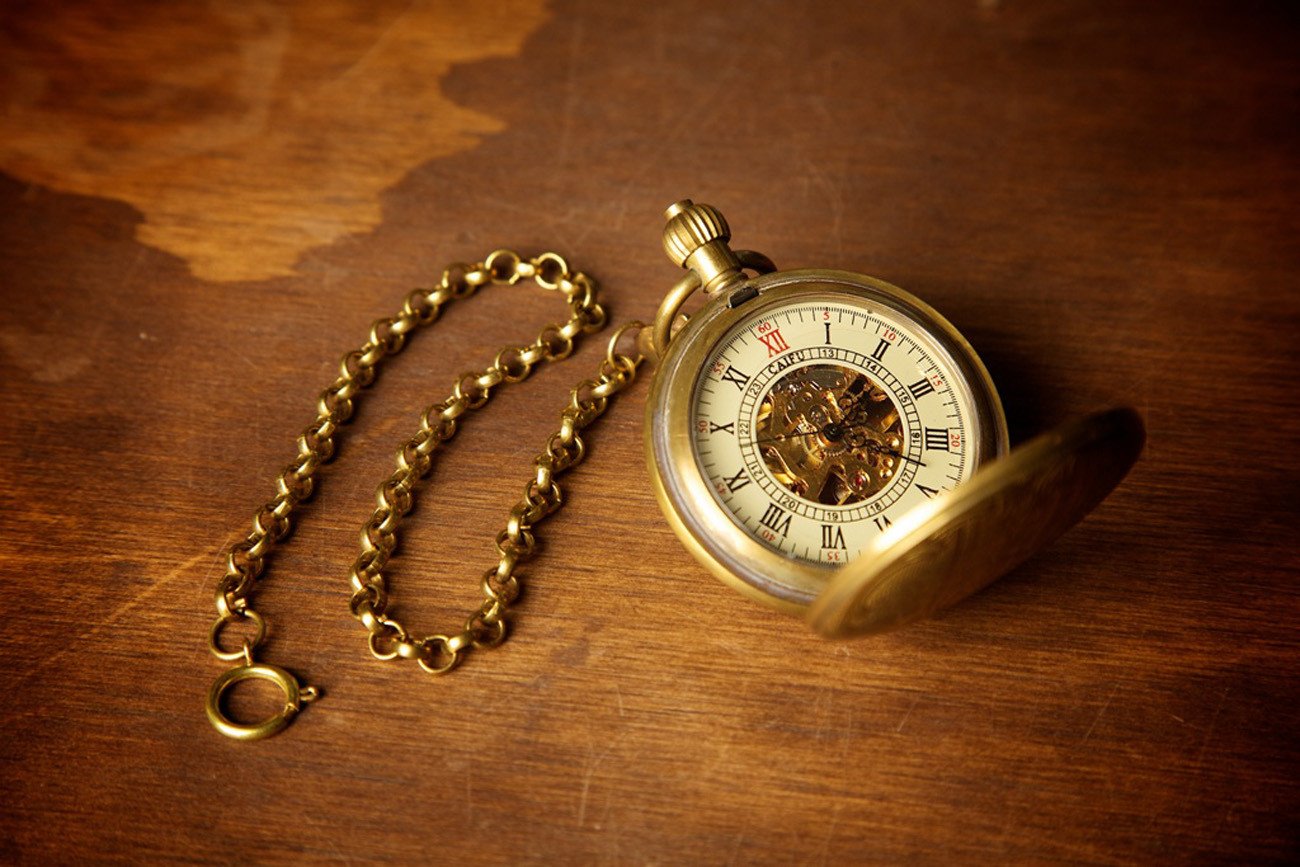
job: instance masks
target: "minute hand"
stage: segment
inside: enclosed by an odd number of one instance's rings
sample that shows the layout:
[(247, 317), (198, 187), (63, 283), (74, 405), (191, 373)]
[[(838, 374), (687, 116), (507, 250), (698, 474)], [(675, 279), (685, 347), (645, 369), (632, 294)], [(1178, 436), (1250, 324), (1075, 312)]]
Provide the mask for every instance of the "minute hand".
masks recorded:
[(849, 425), (842, 422), (833, 422), (825, 426), (814, 430), (754, 439), (755, 444), (761, 444), (808, 436), (826, 435), (833, 441), (839, 441), (846, 432), (872, 427), (871, 422), (865, 422), (855, 425)]
[(907, 461), (914, 463), (922, 467), (927, 466), (924, 462), (916, 458), (904, 454), (898, 451), (887, 448), (873, 441), (867, 441), (866, 448), (870, 451), (886, 454)]
[[(754, 444), (762, 444), (794, 438), (828, 434), (837, 440), (845, 433), (855, 430), (872, 427), (869, 422), (853, 425), (846, 425), (841, 422), (834, 422), (816, 430), (756, 439)], [(916, 464), (921, 467), (927, 465), (918, 459), (903, 454), (895, 450), (889, 449), (873, 440), (867, 440), (865, 447), (869, 450), (890, 455)]]

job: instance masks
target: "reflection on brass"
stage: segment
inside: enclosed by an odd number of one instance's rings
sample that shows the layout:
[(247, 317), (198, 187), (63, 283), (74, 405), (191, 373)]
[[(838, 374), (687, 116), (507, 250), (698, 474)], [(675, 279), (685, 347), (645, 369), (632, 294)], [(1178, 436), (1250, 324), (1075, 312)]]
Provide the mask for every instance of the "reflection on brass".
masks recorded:
[(859, 560), (841, 569), (807, 612), (811, 628), (827, 637), (846, 637), (881, 632), (927, 616), (979, 590), (1036, 553), (1094, 509), (1125, 476), (1141, 452), (1146, 433), (1140, 416), (1133, 409), (1121, 408), (1089, 416), (1041, 436), (981, 469), (969, 482), (906, 513), (876, 539)]
[(902, 445), (902, 428), (898, 410), (889, 395), (862, 373), (839, 365), (817, 364), (789, 372), (772, 386), (760, 405), (756, 427), (756, 442), (767, 466), (777, 481), (799, 497), (825, 505), (847, 505), (870, 498), (885, 488), (898, 470), (896, 453)]

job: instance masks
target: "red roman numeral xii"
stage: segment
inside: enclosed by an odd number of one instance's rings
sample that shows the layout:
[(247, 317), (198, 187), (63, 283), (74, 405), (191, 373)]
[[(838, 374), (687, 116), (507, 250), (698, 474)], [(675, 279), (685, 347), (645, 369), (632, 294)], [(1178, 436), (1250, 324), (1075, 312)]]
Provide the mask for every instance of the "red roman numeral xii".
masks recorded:
[(778, 327), (768, 332), (758, 334), (759, 339), (767, 349), (769, 358), (777, 355), (789, 349), (789, 345), (783, 338)]

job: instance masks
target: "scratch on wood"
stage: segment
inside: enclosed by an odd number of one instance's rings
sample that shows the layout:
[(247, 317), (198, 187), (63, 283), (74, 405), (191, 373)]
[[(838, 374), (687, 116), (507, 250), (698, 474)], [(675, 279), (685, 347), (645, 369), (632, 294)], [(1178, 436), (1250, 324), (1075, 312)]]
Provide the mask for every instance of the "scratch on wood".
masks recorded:
[(585, 821), (585, 816), (589, 794), (591, 778), (594, 772), (594, 766), (589, 766), (585, 771), (582, 784), (580, 801), (577, 822), (580, 829)]
[(585, 39), (585, 25), (579, 18), (574, 24), (570, 41), (565, 76), (565, 94), (562, 113), (563, 120), (558, 143), (554, 151), (556, 162), (563, 166), (569, 155), (574, 123), (574, 115), (578, 104), (576, 82), (578, 75), (578, 65)]
[(147, 599), (163, 588), (178, 576), (186, 572), (204, 558), (211, 556), (209, 552), (203, 552), (195, 555), (164, 575), (132, 599), (113, 610), (108, 616), (86, 631), (78, 635), (63, 649), (55, 652), (46, 657), (21, 676), (10, 689), (15, 690), (70, 652), (81, 652), (88, 641), (113, 624), (129, 611), (137, 607)]
[(1103, 705), (1080, 741), (1080, 745), (1086, 743), (1098, 723), (1110, 705), (1119, 688), (1120, 684), (1116, 683)]
[(1200, 770), (1211, 739), (1215, 731), (1230, 688), (1224, 688), (1209, 727), (1204, 737), (1195, 762), (1196, 767)]
[(739, 834), (736, 838), (729, 857), (728, 862), (729, 867), (737, 862), (737, 857), (739, 854), (740, 848), (744, 840), (743, 834)]
[(577, 820), (579, 829), (584, 825), (592, 777), (599, 766), (609, 751), (608, 747), (598, 758), (595, 753), (594, 746), (589, 743), (587, 760), (585, 765), (581, 789)]
[(904, 726), (910, 717), (914, 709), (920, 701), (920, 696), (917, 696), (910, 705), (903, 718), (896, 728), (896, 733), (901, 733)]
[(837, 827), (841, 812), (843, 808), (843, 803), (836, 803), (832, 818), (822, 842), (820, 859), (820, 863), (824, 865), (828, 863), (830, 845)]

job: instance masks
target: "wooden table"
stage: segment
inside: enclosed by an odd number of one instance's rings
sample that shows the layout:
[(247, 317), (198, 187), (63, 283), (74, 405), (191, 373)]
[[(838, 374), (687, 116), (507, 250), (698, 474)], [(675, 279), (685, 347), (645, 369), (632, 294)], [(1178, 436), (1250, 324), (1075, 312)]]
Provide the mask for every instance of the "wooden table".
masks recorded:
[[(1, 422), (0, 861), (97, 860), (500, 862), (1202, 861), (1294, 858), (1297, 845), (1297, 462), (1300, 185), (1295, 17), (1280, 4), (762, 3), (731, 14), (685, 2), (313, 3), (8, 5), (2, 13), (6, 65), (0, 121), (3, 413)], [(1003, 581), (935, 620), (872, 640), (830, 644), (714, 582), (675, 541), (653, 502), (641, 456), (642, 382), (593, 429), (589, 460), (567, 479), (568, 507), (544, 526), (509, 642), (442, 679), (371, 658), (346, 603), (357, 532), (398, 443), (459, 374), (558, 315), (556, 300), (524, 287), (495, 289), (456, 307), (390, 364), (254, 597), (274, 630), (263, 655), (325, 690), (283, 735), (246, 745), (217, 736), (202, 713), (205, 690), (222, 668), (205, 649), (224, 549), (243, 535), (343, 353), (447, 261), (478, 259), (495, 247), (559, 251), (601, 280), (615, 320), (649, 316), (677, 273), (660, 251), (661, 208), (686, 195), (724, 209), (740, 246), (766, 251), (783, 267), (821, 265), (867, 272), (909, 288), (943, 310), (977, 346), (1000, 386), (1016, 441), (1093, 409), (1129, 402), (1146, 416), (1149, 448), (1131, 476), (1094, 516)], [(452, 629), (474, 604), (492, 543), (573, 383), (593, 370), (604, 342), (594, 337), (570, 360), (506, 390), (464, 427), (424, 487), (391, 574), (396, 613), (426, 632)], [(235, 703), (265, 709), (272, 693), (249, 689)]]

